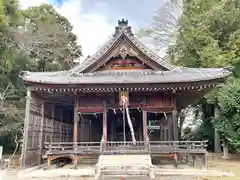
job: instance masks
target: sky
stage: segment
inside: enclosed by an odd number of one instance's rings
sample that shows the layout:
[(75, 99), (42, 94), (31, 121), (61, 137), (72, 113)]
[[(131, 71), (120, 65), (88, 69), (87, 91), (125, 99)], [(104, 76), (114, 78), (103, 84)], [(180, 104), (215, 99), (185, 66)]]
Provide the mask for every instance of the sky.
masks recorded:
[[(165, 0), (102, 0), (20, 0), (20, 5), (22, 9), (30, 7), (39, 5), (43, 3), (49, 3), (53, 5), (60, 14), (66, 17), (73, 26), (73, 32), (77, 35), (79, 44), (82, 45), (83, 55), (83, 59), (87, 56), (95, 53), (106, 41), (113, 33), (118, 20), (123, 18), (128, 20), (130, 25), (132, 26), (133, 31), (151, 24), (154, 13), (157, 9), (163, 5)], [(61, 1), (61, 3), (56, 3)]]

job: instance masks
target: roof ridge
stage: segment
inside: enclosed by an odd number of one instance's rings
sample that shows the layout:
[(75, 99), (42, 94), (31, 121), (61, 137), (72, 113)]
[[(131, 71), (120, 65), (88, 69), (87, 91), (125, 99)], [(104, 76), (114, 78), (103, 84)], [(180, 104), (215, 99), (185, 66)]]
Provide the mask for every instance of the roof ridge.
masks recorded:
[(68, 71), (71, 73), (81, 72), (83, 71), (94, 63), (107, 52), (122, 35), (124, 35), (141, 51), (147, 56), (161, 66), (169, 70), (175, 69), (175, 65), (172, 64), (163, 58), (162, 58), (155, 52), (150, 48), (149, 48), (136, 38), (133, 34), (131, 30), (131, 26), (128, 26), (128, 21), (123, 19), (120, 21), (118, 21), (118, 25), (115, 29), (115, 32), (107, 42), (103, 45), (102, 45), (100, 49), (91, 56), (90, 57), (85, 59), (84, 61)]

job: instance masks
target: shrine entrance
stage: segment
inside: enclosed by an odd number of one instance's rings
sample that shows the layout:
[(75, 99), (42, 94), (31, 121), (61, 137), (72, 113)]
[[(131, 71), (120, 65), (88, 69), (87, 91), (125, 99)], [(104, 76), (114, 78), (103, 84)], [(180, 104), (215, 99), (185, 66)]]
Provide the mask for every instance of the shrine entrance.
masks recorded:
[(147, 115), (147, 122), (148, 132), (148, 136), (151, 142), (152, 141), (157, 141), (161, 140), (162, 141), (167, 141), (168, 139), (169, 130), (168, 132), (169, 125), (169, 123), (168, 119), (170, 119), (170, 115), (172, 114), (166, 113), (148, 112)]
[[(109, 109), (107, 113), (108, 124), (107, 125), (108, 131), (108, 135), (107, 140), (110, 141), (132, 141), (132, 138), (130, 130), (128, 123), (127, 116), (126, 112), (125, 112), (120, 109), (115, 110)], [(143, 140), (143, 132), (142, 117), (142, 113), (141, 109), (129, 109), (130, 118), (133, 126), (134, 132), (135, 137), (137, 141), (139, 141)]]

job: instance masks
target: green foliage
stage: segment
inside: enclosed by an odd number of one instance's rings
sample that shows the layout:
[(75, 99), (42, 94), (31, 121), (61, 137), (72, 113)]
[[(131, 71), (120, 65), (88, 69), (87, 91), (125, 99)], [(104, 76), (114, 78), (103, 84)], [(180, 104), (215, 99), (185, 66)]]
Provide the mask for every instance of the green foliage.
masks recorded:
[(21, 13), (25, 18), (25, 30), (22, 29), (16, 34), (15, 39), (20, 43), (23, 50), (28, 52), (31, 57), (37, 60), (38, 64), (38, 71), (51, 71), (63, 69), (68, 69), (73, 66), (74, 60), (78, 58), (82, 55), (81, 48), (77, 43), (77, 37), (72, 32), (72, 27), (66, 18), (58, 14), (54, 8), (50, 5), (44, 4), (38, 7), (33, 7), (23, 11)]
[(73, 60), (81, 56), (81, 49), (77, 42), (77, 38), (72, 32), (72, 27), (66, 18), (62, 17), (54, 10), (52, 6), (44, 5), (27, 9), (23, 11), (19, 10), (19, 0), (0, 0), (0, 145), (4, 143), (4, 150), (12, 149), (15, 143), (13, 139), (16, 137), (21, 137), (23, 130), (25, 102), (25, 94), (26, 90), (23, 82), (21, 78), (19, 78), (19, 72), (22, 70), (39, 71), (58, 70), (70, 68), (73, 64)]
[[(139, 32), (139, 36), (148, 39), (150, 38), (152, 44), (159, 47), (166, 47), (166, 45), (170, 45), (168, 49), (168, 59), (177, 65), (191, 67), (233, 67), (233, 76), (228, 80), (227, 84), (214, 90), (208, 94), (196, 105), (191, 105), (195, 108), (196, 116), (201, 116), (202, 123), (196, 130), (186, 129), (182, 138), (194, 140), (209, 140), (211, 145), (213, 139), (214, 133), (212, 129), (213, 125), (218, 127), (222, 137), (230, 146), (234, 151), (239, 151), (240, 137), (240, 130), (239, 126), (240, 120), (239, 103), (239, 91), (240, 85), (239, 81), (240, 75), (240, 5), (239, 0), (185, 0), (181, 1), (175, 0), (169, 0), (158, 11), (154, 17), (154, 22), (152, 27), (144, 29)], [(219, 119), (213, 119), (214, 115), (213, 105), (220, 108), (221, 113)], [(181, 16), (178, 12), (182, 12)]]
[(183, 137), (181, 137), (185, 140), (197, 140), (199, 141), (204, 140), (208, 140), (208, 149), (211, 150), (213, 149), (214, 139), (213, 133), (214, 135), (213, 126), (213, 122), (212, 124), (214, 111), (214, 106), (213, 104), (209, 104), (207, 103), (207, 99), (203, 98), (198, 103), (198, 104), (194, 106), (193, 104), (192, 106), (194, 110), (195, 117), (194, 118), (196, 121), (197, 119), (201, 120), (201, 122), (196, 128), (192, 129), (189, 127), (188, 127), (185, 129), (183, 129)]
[(171, 47), (171, 58), (178, 64), (192, 67), (196, 67), (196, 60), (199, 55), (202, 67), (216, 67), (231, 66), (236, 64), (239, 59), (239, 39), (240, 19), (240, 15), (239, 6), (235, 0), (221, 0), (223, 1), (215, 0), (188, 0), (184, 2), (184, 11), (181, 18), (180, 23), (180, 27), (178, 31), (177, 41), (175, 45)]
[(225, 141), (231, 146), (231, 148), (238, 152), (240, 152), (240, 79), (232, 78), (230, 78), (224, 87), (220, 89), (217, 94), (217, 99), (220, 111), (220, 117), (215, 120), (215, 126), (217, 127)]
[[(179, 23), (179, 28), (177, 34), (177, 39), (176, 44), (169, 49), (169, 54), (172, 61), (179, 65), (192, 67), (196, 67), (196, 61), (199, 57), (201, 63), (201, 67), (221, 67), (230, 66), (234, 67), (234, 73), (235, 77), (239, 77), (240, 67), (240, 8), (238, 0), (184, 0), (184, 10)], [(234, 79), (232, 76), (222, 88), (217, 89), (205, 96), (206, 101), (200, 101), (198, 107), (202, 107), (200, 111), (204, 114), (202, 125), (196, 131), (194, 137), (198, 138), (200, 134), (204, 140), (204, 134), (202, 134), (198, 131), (209, 132), (208, 138), (212, 139), (213, 135), (213, 131), (209, 131), (211, 119), (214, 115), (214, 111), (211, 111), (210, 103), (220, 107), (220, 117), (214, 120), (214, 124), (219, 130), (223, 139), (235, 150), (239, 152), (240, 137), (239, 120), (240, 116), (239, 109), (239, 90), (240, 86), (239, 79)]]
[[(25, 69), (26, 64), (29, 64), (30, 60), (23, 52), (19, 51), (18, 47), (14, 40), (13, 36), (13, 32), (23, 23), (23, 18), (18, 11), (18, 1), (14, 0), (1, 0), (0, 3), (0, 136), (3, 135), (0, 140), (5, 139), (10, 139), (17, 133), (21, 133), (23, 126), (23, 122), (24, 96), (24, 87), (21, 81), (18, 76), (20, 70)], [(13, 146), (9, 144), (9, 149)]]

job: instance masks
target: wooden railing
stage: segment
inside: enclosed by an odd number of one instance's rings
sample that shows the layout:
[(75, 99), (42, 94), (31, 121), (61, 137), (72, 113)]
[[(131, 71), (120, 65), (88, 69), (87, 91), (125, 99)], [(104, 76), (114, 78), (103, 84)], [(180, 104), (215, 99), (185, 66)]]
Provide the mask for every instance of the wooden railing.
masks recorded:
[(137, 141), (136, 144), (132, 144), (134, 143), (130, 141), (117, 141), (119, 142), (113, 141), (107, 141), (106, 144), (106, 146), (103, 153), (112, 154), (110, 153), (116, 154), (118, 153), (125, 154), (140, 153), (149, 152), (148, 149), (145, 148), (145, 142), (143, 141)]
[(207, 143), (209, 141), (150, 141), (150, 146), (151, 152), (158, 152), (167, 153), (172, 151), (181, 152), (193, 152), (193, 151), (197, 153), (197, 152), (206, 151)]
[(207, 141), (149, 141), (148, 136), (145, 141), (138, 141), (134, 145), (132, 141), (104, 141), (103, 136), (101, 142), (80, 142), (76, 143), (72, 142), (45, 142), (46, 155), (57, 154), (94, 154), (92, 153), (101, 154), (129, 154), (152, 153), (205, 153), (207, 145)]
[(99, 153), (100, 151), (100, 142), (80, 142), (76, 143), (72, 142), (45, 142), (44, 144), (45, 146), (46, 154), (57, 153), (61, 154), (62, 153), (75, 153), (79, 154), (94, 153)]

